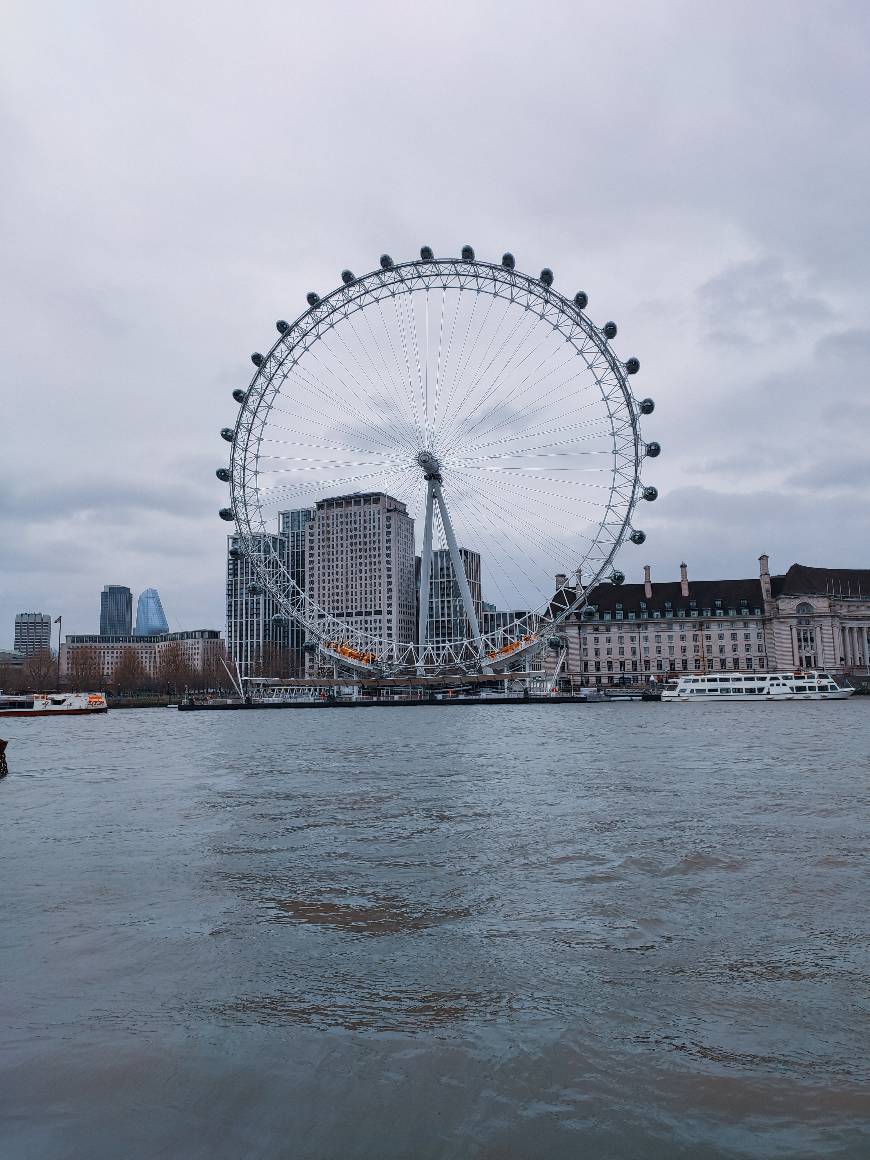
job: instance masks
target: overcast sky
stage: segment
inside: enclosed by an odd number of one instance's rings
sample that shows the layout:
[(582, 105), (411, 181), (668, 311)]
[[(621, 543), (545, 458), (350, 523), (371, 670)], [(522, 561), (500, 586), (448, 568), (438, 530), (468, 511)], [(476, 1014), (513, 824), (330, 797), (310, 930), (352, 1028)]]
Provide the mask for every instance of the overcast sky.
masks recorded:
[(273, 342), (275, 318), (299, 315), (309, 289), (333, 289), (344, 266), (364, 273), (385, 249), (398, 259), (416, 256), (421, 243), (453, 255), (467, 242), (489, 259), (511, 248), (523, 270), (552, 266), (559, 290), (589, 292), (591, 318), (619, 322), (618, 352), (642, 360), (637, 385), (658, 404), (644, 431), (664, 448), (644, 474), (661, 489), (659, 503), (643, 510), (647, 544), (623, 548), (620, 561), (631, 581), (649, 561), (655, 576), (672, 578), (685, 558), (694, 577), (753, 576), (764, 550), (777, 572), (793, 563), (870, 567), (870, 324), (867, 319), (870, 218), (870, 7), (865, 3), (506, 3), (149, 3), (19, 3), (5, 6), (0, 117), (4, 349), (0, 416), (0, 647), (10, 645), (15, 611), (63, 613), (65, 631), (96, 632), (103, 583), (159, 588), (171, 628), (224, 627), (225, 489), (213, 475), (227, 455), (217, 431), (236, 415), (230, 392), (251, 378), (250, 352)]

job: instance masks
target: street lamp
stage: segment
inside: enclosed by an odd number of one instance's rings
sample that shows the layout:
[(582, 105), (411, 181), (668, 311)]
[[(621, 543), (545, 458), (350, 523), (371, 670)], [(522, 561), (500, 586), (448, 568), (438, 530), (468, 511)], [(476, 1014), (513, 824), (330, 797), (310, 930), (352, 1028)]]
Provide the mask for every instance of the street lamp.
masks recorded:
[(60, 653), (61, 645), (62, 623), (62, 615), (59, 615), (56, 619), (54, 623), (58, 625), (58, 639), (57, 662), (57, 674), (56, 683), (57, 691), (60, 692)]

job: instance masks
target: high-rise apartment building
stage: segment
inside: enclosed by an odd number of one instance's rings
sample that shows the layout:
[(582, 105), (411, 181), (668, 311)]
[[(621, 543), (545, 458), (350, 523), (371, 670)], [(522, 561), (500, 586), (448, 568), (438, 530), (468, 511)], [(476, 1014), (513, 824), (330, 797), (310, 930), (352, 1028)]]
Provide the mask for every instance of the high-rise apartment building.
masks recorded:
[(169, 629), (158, 591), (152, 587), (143, 591), (138, 597), (134, 635), (139, 636), (157, 635), (169, 633)]
[[(482, 631), (486, 636), (502, 630), (509, 634), (518, 622), (523, 622), (524, 626), (528, 623), (527, 619), (533, 615), (529, 609), (498, 610), (494, 604), (484, 602), (481, 624)], [(524, 627), (524, 632), (529, 630)]]
[(132, 628), (132, 593), (128, 587), (117, 585), (106, 585), (101, 593), (100, 612), (100, 636), (126, 636), (131, 634)]
[[(314, 517), (314, 509), (307, 508), (288, 511), (279, 513), (279, 525), (280, 533), (285, 542), (285, 553), (284, 562), (291, 578), (301, 591), (305, 591), (306, 581), (306, 533), (308, 525)], [(287, 646), (289, 650), (290, 673), (302, 675), (304, 664), (305, 629), (297, 622), (291, 619), (287, 628)]]
[[(285, 656), (288, 645), (288, 624), (274, 596), (261, 582), (247, 556), (242, 552), (239, 537), (228, 536), (228, 549), (226, 591), (227, 609), (227, 648), (231, 660), (237, 664), (243, 677), (261, 675), (288, 676), (287, 672), (272, 671), (276, 666), (287, 667), (289, 658)], [(267, 572), (278, 582), (286, 556), (286, 539), (280, 535), (265, 534), (253, 537), (254, 546)]]
[[(459, 585), (456, 579), (449, 550), (437, 549), (432, 552), (427, 630), (427, 640), (432, 644), (471, 639), (473, 629), (465, 612)], [(476, 551), (459, 548), (478, 624), (483, 631), (483, 607), (481, 593), (481, 566), (480, 555)]]
[(414, 522), (403, 503), (381, 491), (349, 495), (318, 501), (306, 533), (306, 592), (324, 612), (340, 618), (359, 630), (388, 644), (405, 644), (415, 640), (415, 583)]
[[(264, 586), (241, 548), (240, 539), (229, 535), (226, 590), (227, 608), (227, 647), (231, 660), (237, 663), (243, 677), (256, 675), (295, 676), (303, 673), (305, 634), (304, 629), (284, 613), (277, 598)], [(314, 515), (313, 509), (299, 509), (279, 513), (279, 533), (256, 536), (254, 542), (267, 570), (279, 587), (285, 568), (300, 589), (305, 590), (306, 562), (305, 529)]]
[(15, 618), (13, 651), (24, 656), (30, 656), (39, 651), (50, 649), (51, 643), (51, 616), (43, 613), (18, 613)]

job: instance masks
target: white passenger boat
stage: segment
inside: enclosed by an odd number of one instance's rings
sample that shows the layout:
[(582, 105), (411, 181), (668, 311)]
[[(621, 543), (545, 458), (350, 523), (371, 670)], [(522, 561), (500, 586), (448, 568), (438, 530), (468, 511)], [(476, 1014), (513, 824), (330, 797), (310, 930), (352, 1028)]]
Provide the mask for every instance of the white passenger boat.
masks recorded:
[(854, 687), (840, 685), (828, 674), (815, 671), (794, 671), (747, 674), (731, 673), (689, 674), (666, 683), (661, 694), (661, 701), (686, 701), (698, 703), (719, 700), (731, 701), (738, 700), (754, 701), (763, 700), (813, 700), (846, 699), (854, 693)]
[(50, 716), (61, 714), (79, 715), (106, 712), (108, 707), (104, 693), (71, 693), (0, 695), (0, 717), (17, 717)]

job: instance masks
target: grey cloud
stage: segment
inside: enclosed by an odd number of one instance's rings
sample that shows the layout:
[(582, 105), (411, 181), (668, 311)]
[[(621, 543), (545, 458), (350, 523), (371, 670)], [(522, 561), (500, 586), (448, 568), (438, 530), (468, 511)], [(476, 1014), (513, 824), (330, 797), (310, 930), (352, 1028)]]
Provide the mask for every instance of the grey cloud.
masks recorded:
[(789, 337), (808, 324), (817, 327), (830, 319), (832, 311), (828, 303), (802, 286), (799, 279), (788, 276), (780, 259), (768, 257), (733, 265), (703, 284), (698, 291), (707, 337), (717, 344), (761, 347)]

